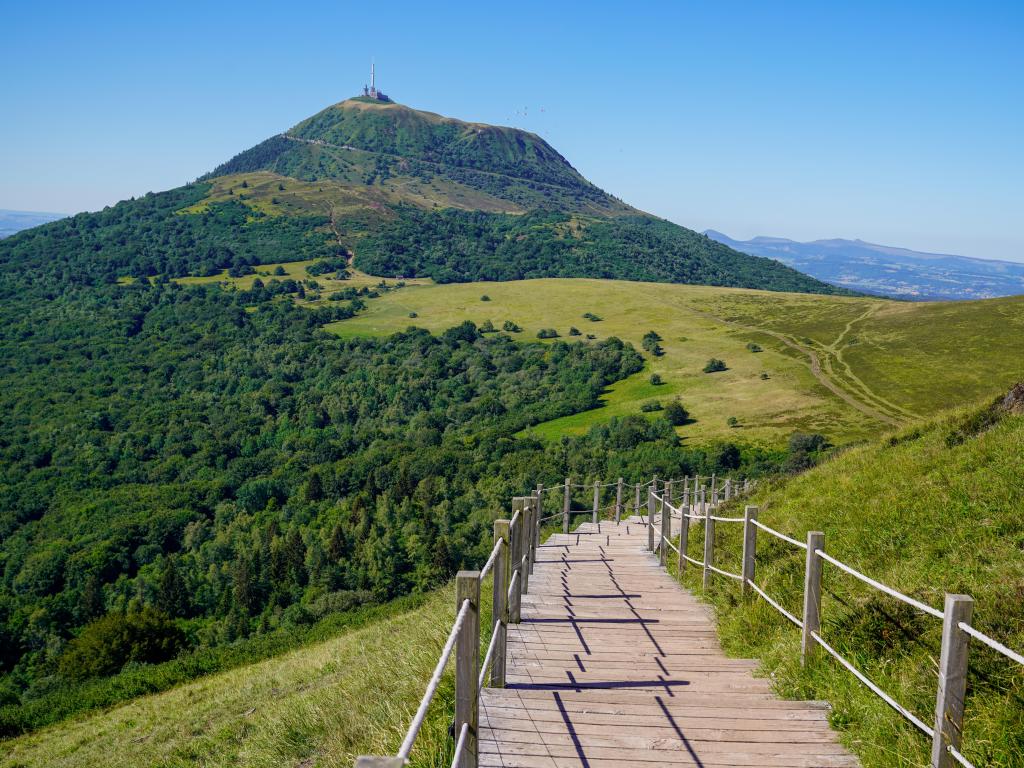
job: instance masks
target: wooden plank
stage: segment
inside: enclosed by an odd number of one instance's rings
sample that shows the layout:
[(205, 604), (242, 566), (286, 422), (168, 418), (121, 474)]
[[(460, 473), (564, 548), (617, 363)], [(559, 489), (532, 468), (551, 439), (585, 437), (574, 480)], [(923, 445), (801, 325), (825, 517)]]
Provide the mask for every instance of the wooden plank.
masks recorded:
[(481, 698), (479, 756), (481, 766), (532, 768), (606, 768), (629, 765), (651, 768), (666, 766), (789, 768), (855, 768), (857, 761), (839, 743), (828, 725), (827, 704), (779, 700), (773, 693), (770, 680), (754, 676), (757, 660), (727, 658), (720, 647), (711, 610), (679, 585), (658, 564), (658, 553), (649, 551), (651, 527), (633, 515), (614, 523), (582, 523), (573, 533), (552, 535), (538, 550), (529, 594), (522, 595), (521, 623), (508, 627), (507, 688), (484, 690)]

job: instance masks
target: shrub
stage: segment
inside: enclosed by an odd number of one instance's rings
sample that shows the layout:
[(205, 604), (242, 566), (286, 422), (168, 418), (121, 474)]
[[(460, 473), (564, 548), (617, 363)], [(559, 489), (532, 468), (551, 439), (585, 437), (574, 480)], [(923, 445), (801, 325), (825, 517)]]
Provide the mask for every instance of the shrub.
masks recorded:
[(516, 333), (521, 332), (522, 329), (517, 324), (510, 320), (506, 320), (503, 324), (502, 329), (507, 332), (511, 332)]
[(408, 315), (409, 318), (416, 318), (418, 317), (418, 313), (414, 312), (409, 312)]
[(643, 336), (642, 343), (642, 347), (654, 356), (661, 356), (664, 352), (658, 343), (663, 339), (654, 331), (649, 331)]
[(727, 425), (730, 427), (736, 427), (740, 424), (738, 418), (734, 416), (730, 416), (727, 420)]
[(589, 320), (593, 322), (599, 322), (603, 319), (601, 317), (591, 312), (586, 312), (581, 316), (585, 319)]
[(758, 353), (763, 351), (761, 346), (756, 343), (751, 342), (746, 345), (747, 350), (753, 353)]
[(707, 363), (703, 369), (703, 373), (713, 373), (727, 370), (727, 367), (724, 361), (716, 358), (711, 358)]
[(482, 325), (479, 328), (480, 333), (491, 333), (495, 331), (492, 321), (489, 319), (484, 321)]
[(550, 328), (540, 329), (537, 333), (537, 338), (542, 339), (557, 338), (559, 335), (556, 329)]
[(664, 409), (660, 402), (656, 401), (651, 401), (645, 403), (641, 405), (641, 412), (655, 412)]
[(569, 335), (572, 336), (580, 336), (581, 332), (575, 327), (570, 327), (569, 331)]
[(663, 384), (662, 378), (658, 373), (653, 373), (650, 377), (649, 382), (653, 385), (658, 386)]
[(596, 335), (587, 333), (585, 337), (588, 340), (594, 340), (597, 338)]
[(286, 275), (286, 272), (282, 265), (277, 265), (273, 271), (274, 276), (282, 276)]
[(678, 399), (670, 402), (665, 408), (664, 417), (667, 421), (674, 426), (681, 426), (689, 421), (689, 413)]
[(480, 300), (484, 302), (488, 302), (491, 301), (489, 295), (485, 294), (481, 296)]
[(165, 614), (147, 606), (140, 611), (126, 614), (110, 613), (85, 626), (80, 634), (69, 642), (58, 662), (58, 673), (66, 679), (77, 680), (113, 674), (130, 662), (147, 664), (165, 661), (175, 657), (185, 646), (184, 632)]
[(760, 379), (763, 380), (767, 380), (770, 378), (768, 373), (763, 371), (760, 375)]

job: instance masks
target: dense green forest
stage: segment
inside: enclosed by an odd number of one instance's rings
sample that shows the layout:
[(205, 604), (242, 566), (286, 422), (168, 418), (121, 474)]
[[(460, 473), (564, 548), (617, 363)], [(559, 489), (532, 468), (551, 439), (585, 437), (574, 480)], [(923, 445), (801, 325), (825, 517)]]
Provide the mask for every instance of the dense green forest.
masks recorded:
[[(557, 446), (511, 437), (526, 426), (595, 406), (605, 385), (642, 369), (641, 355), (614, 338), (598, 343), (520, 343), (465, 323), (437, 337), (416, 329), (381, 340), (341, 340), (320, 330), (322, 323), (355, 312), (355, 302), (333, 302), (329, 311), (298, 308), (273, 287), (233, 292), (156, 280), (110, 285), (116, 275), (162, 268), (188, 270), (208, 258), (204, 244), (217, 238), (235, 257), (260, 258), (246, 226), (287, 234), (276, 219), (220, 227), (214, 212), (200, 225), (177, 215), (163, 228), (146, 216), (189, 201), (202, 190), (150, 196), (101, 213), (103, 227), (84, 215), (1, 243), (0, 403), (8, 415), (0, 425), (0, 705), (0, 731), (11, 733), (40, 725), (83, 704), (66, 703), (87, 680), (290, 626), (304, 626), (339, 611), (428, 589), (485, 555), (489, 526), (511, 497), (540, 480), (552, 482), (563, 476), (678, 474), (744, 466), (753, 471), (775, 468), (783, 457), (729, 446), (682, 450), (667, 420), (626, 419)], [(113, 233), (114, 228), (148, 246), (132, 250)], [(199, 246), (169, 261), (184, 236)]]
[(356, 265), (373, 274), (428, 276), (442, 283), (487, 280), (513, 280), (544, 277), (585, 277), (732, 286), (794, 292), (849, 293), (843, 289), (830, 287), (768, 259), (741, 255), (698, 233), (646, 215), (605, 218), (581, 217), (559, 212), (538, 210), (521, 216), (449, 209), (432, 213), (404, 205), (396, 222), (367, 236), (356, 249)]

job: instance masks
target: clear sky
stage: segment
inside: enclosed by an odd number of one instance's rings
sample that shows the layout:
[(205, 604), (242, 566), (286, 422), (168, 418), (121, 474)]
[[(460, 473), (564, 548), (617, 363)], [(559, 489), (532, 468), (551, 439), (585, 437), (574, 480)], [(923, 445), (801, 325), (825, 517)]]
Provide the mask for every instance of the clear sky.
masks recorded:
[(247, 147), (360, 90), (374, 56), (381, 87), (401, 103), (461, 118), (522, 127), (540, 133), (592, 181), (635, 206), (696, 229), (715, 228), (740, 239), (763, 233), (800, 239), (848, 237), (925, 250), (1024, 261), (1024, 2), (642, 2), (279, 2), (5, 3), (0, 10), (0, 208), (72, 212), (95, 209), (127, 197), (186, 183)]

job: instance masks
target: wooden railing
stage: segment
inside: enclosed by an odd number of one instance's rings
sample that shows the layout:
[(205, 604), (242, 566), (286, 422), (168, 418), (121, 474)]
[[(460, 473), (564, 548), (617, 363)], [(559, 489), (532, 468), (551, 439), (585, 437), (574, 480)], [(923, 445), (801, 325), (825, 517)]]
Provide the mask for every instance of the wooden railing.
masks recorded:
[[(455, 768), (476, 768), (480, 694), (488, 677), (490, 688), (505, 687), (507, 625), (520, 623), (522, 595), (528, 592), (541, 530), (545, 523), (561, 517), (562, 532), (568, 534), (571, 517), (580, 514), (589, 514), (593, 523), (599, 523), (605, 513), (618, 524), (626, 510), (624, 492), (627, 487), (622, 478), (613, 483), (574, 484), (569, 477), (563, 484), (547, 487), (540, 485), (529, 495), (513, 498), (511, 519), (494, 520), (494, 547), (480, 571), (459, 571), (456, 577), (456, 616), (426, 689), (397, 754), (392, 756), (359, 756), (355, 762), (356, 768), (395, 768), (406, 765), (449, 662), (455, 655), (455, 707), (453, 729), (455, 748), (451, 765)], [(689, 495), (691, 480), (695, 494), (699, 486), (707, 492), (702, 480), (710, 483), (710, 499), (729, 498), (749, 483), (711, 477), (660, 481), (669, 498), (681, 482)], [(480, 663), (480, 602), (481, 588), (487, 576), (493, 576), (491, 638)], [(642, 490), (646, 489), (652, 499), (660, 482), (655, 476), (651, 481), (628, 486), (634, 493), (633, 513), (649, 521), (641, 505)], [(592, 489), (593, 508), (582, 510), (571, 509), (572, 489)], [(542, 516), (545, 493), (562, 493), (562, 509), (553, 515)], [(600, 506), (601, 488), (616, 487), (615, 503)]]
[[(742, 593), (755, 593), (801, 630), (801, 664), (810, 664), (820, 648), (931, 740), (931, 767), (950, 768), (956, 763), (969, 768), (975, 768), (960, 752), (968, 668), (969, 641), (972, 637), (1023, 667), (1024, 656), (1008, 648), (970, 625), (974, 602), (968, 595), (946, 594), (943, 609), (934, 608), (869, 577), (825, 552), (824, 532), (808, 531), (805, 543), (760, 523), (757, 506), (746, 506), (743, 516), (726, 517), (713, 514), (718, 499), (709, 504), (703, 491), (685, 493), (678, 507), (673, 505), (674, 497), (667, 487), (659, 495), (653, 486), (648, 493), (648, 549), (658, 553), (661, 564), (666, 564), (668, 550), (676, 551), (678, 572), (682, 575), (688, 564), (702, 568), (703, 588), (708, 588), (714, 575), (739, 581)], [(821, 635), (821, 604), (823, 571), (825, 563), (943, 623), (934, 723), (930, 726), (873, 682), (831, 646)], [(806, 552), (802, 619), (795, 616), (770, 597), (755, 581), (757, 539), (759, 530)], [(743, 524), (740, 574), (716, 567), (714, 563), (716, 523)], [(688, 555), (689, 527), (695, 524), (704, 526), (703, 558), (699, 560)], [(674, 517), (680, 520), (679, 545), (672, 544), (671, 522)], [(660, 530), (659, 536), (654, 534), (656, 525)]]

